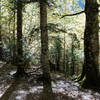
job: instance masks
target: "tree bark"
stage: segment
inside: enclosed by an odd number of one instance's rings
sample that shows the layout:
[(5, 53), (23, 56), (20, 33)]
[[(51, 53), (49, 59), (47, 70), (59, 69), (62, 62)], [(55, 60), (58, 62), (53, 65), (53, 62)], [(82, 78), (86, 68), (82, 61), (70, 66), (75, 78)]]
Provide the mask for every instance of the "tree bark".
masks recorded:
[(66, 50), (65, 43), (66, 45), (65, 36), (65, 32), (64, 35), (64, 45), (63, 43), (64, 47), (64, 58), (63, 58), (64, 60), (63, 65), (65, 74), (66, 76)]
[(75, 74), (75, 70), (74, 65), (75, 67), (74, 58), (74, 39), (72, 35), (72, 39), (71, 48), (71, 75), (74, 75)]
[(22, 36), (22, 9), (23, 7), (22, 2), (23, 1), (19, 0), (17, 2), (17, 71), (15, 75), (17, 77), (26, 75), (25, 70), (24, 72), (24, 67), (23, 64), (24, 66), (23, 61), (23, 49)]
[(18, 56), (22, 56), (21, 57), (23, 56), (22, 43), (22, 4), (21, 0), (18, 0), (17, 3), (17, 48)]
[(60, 57), (58, 53), (57, 53), (56, 57), (57, 55), (56, 60), (56, 70), (59, 71), (60, 71)]
[(2, 36), (1, 32), (2, 28), (0, 24), (0, 60), (2, 60)]
[(15, 41), (16, 43), (15, 38), (15, 32), (16, 28), (14, 27), (16, 27), (15, 22), (15, 14), (16, 16), (15, 9), (13, 13), (14, 15), (14, 19), (12, 20), (14, 20), (13, 24), (14, 22), (13, 27), (13, 42), (14, 40), (13, 45), (13, 64), (17, 63), (16, 62), (16, 45)]
[(51, 98), (50, 94), (52, 93), (51, 83), (50, 70), (49, 63), (48, 48), (48, 38), (47, 23), (47, 8), (46, 1), (44, 0), (45, 1), (40, 1), (40, 21), (41, 35), (41, 66), (43, 70), (43, 79), (44, 93), (48, 93), (46, 94), (49, 95), (49, 98), (46, 96), (43, 97), (46, 98), (42, 100), (51, 100), (53, 99), (49, 99)]
[(84, 35), (84, 57), (85, 55), (84, 64), (85, 72), (86, 76), (86, 80), (84, 81), (84, 85), (88, 85), (95, 86), (99, 85), (100, 86), (99, 68), (99, 27), (98, 23), (99, 25), (98, 18), (98, 5), (96, 0), (86, 0), (85, 10), (86, 18), (85, 32)]

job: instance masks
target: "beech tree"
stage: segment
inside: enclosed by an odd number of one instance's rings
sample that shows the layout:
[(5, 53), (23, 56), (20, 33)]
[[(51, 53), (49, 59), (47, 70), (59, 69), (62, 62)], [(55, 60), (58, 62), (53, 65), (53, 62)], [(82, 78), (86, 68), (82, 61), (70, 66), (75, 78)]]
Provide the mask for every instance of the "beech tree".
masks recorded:
[(85, 55), (84, 62), (84, 67), (86, 78), (84, 82), (84, 85), (88, 85), (89, 87), (89, 85), (96, 86), (96, 85), (98, 86), (99, 85), (100, 86), (99, 68), (99, 28), (98, 13), (99, 13), (98, 9), (98, 5), (97, 0), (85, 0), (86, 4), (85, 5), (86, 23), (85, 27), (84, 40), (84, 57)]
[(83, 86), (87, 86), (85, 87), (89, 86), (91, 87), (94, 86), (100, 86), (100, 80), (99, 65), (99, 22), (98, 18), (99, 10), (98, 11), (99, 6), (97, 2), (97, 0), (85, 0), (85, 10), (78, 13), (72, 14), (67, 14), (62, 16), (62, 18), (67, 16), (71, 16), (78, 15), (78, 14), (85, 13), (86, 17), (85, 27), (84, 38), (84, 61), (83, 68), (81, 76), (78, 81), (82, 80), (86, 75), (86, 78), (83, 84)]

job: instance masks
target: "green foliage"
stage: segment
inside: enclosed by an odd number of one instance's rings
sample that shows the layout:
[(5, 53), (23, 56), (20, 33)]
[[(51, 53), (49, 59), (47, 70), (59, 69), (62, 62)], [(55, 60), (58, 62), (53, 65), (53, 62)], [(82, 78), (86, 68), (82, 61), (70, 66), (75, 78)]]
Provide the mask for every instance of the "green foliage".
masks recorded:
[[(72, 13), (68, 5), (69, 4), (72, 6), (76, 4), (69, 0), (48, 0), (48, 6), (49, 4), (48, 11), (48, 26), (47, 24), (48, 29), (49, 41), (49, 46), (50, 60), (55, 63), (57, 63), (56, 59), (57, 61), (59, 58), (60, 65), (62, 68), (63, 64), (64, 45), (64, 39), (63, 34), (65, 34), (65, 46), (66, 56), (67, 56), (65, 60), (71, 62), (71, 43), (72, 39), (74, 41), (73, 45), (74, 49), (75, 61), (79, 61), (83, 59), (83, 57), (80, 58), (81, 53), (83, 53), (83, 43), (81, 39), (81, 38), (83, 38), (84, 23), (83, 25), (84, 19), (84, 15), (77, 16), (73, 17), (69, 17), (62, 19), (60, 19), (61, 15), (65, 14), (66, 13)], [(39, 4), (37, 3), (31, 3), (27, 4), (23, 3), (23, 45), (24, 57), (24, 61), (33, 63), (38, 64), (40, 64), (40, 55), (41, 49), (40, 32), (40, 28), (39, 21), (40, 23), (39, 16)], [(1, 17), (2, 31), (3, 41), (7, 41), (3, 42), (3, 46), (5, 45), (8, 47), (6, 48), (10, 53), (10, 47), (12, 52), (13, 48), (14, 42), (13, 38), (14, 20), (14, 10), (15, 12), (15, 23), (17, 22), (16, 19), (16, 0), (1, 0), (2, 4), (1, 12), (0, 12), (2, 16)], [(15, 43), (16, 41), (16, 30), (17, 26), (15, 24)], [(76, 11), (81, 9), (74, 9)], [(8, 42), (9, 41), (10, 39), (10, 42)], [(70, 67), (70, 62), (69, 65)], [(10, 28), (10, 32), (9, 30)], [(83, 22), (82, 21), (83, 19)], [(71, 33), (73, 34), (70, 34)], [(15, 45), (16, 47), (16, 44)]]
[(72, 44), (75, 50), (76, 49), (80, 49), (80, 42), (76, 34), (69, 33), (70, 38), (71, 37), (73, 44)]
[(53, 44), (51, 44), (52, 46), (51, 45), (49, 52), (50, 50), (50, 60), (57, 65), (58, 61), (57, 63), (58, 60), (60, 64), (60, 62), (62, 53), (62, 42), (60, 37), (59, 36), (59, 35), (55, 37), (54, 40)]

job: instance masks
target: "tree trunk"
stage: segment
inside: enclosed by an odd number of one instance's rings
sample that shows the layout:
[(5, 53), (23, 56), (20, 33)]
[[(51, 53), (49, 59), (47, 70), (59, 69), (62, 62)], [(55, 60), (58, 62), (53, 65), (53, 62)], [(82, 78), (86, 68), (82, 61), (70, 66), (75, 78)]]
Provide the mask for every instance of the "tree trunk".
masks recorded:
[(43, 70), (43, 79), (44, 93), (48, 93), (46, 94), (49, 95), (48, 97), (46, 96), (45, 95), (43, 100), (53, 100), (49, 98), (52, 97), (50, 95), (52, 92), (51, 83), (50, 70), (49, 63), (48, 48), (48, 39), (47, 24), (47, 8), (46, 1), (44, 0), (45, 1), (40, 1), (40, 21), (41, 35), (41, 66)]
[(2, 60), (2, 36), (1, 32), (2, 28), (0, 24), (0, 60)]
[(22, 57), (23, 56), (22, 43), (22, 4), (21, 0), (18, 0), (17, 3), (17, 50), (19, 58), (20, 58), (20, 55)]
[(72, 45), (71, 50), (71, 75), (74, 75), (75, 74), (75, 70), (74, 65), (75, 67), (74, 62), (74, 40), (72, 35), (72, 42), (71, 47)]
[[(0, 60), (2, 60), (2, 26), (0, 22)], [(1, 19), (1, 11), (0, 11), (0, 19)], [(1, 10), (1, 9), (0, 9)]]
[(26, 73), (25, 73), (23, 65), (24, 65), (23, 62), (23, 54), (22, 41), (22, 9), (23, 5), (22, 7), (22, 2), (23, 1), (19, 0), (17, 2), (17, 71), (15, 75), (15, 76), (19, 76), (17, 77), (26, 75)]
[(17, 63), (15, 62), (16, 58), (16, 50), (15, 37), (15, 29), (16, 31), (15, 26), (16, 28), (15, 23), (15, 9), (13, 13), (14, 13), (14, 20), (13, 24), (14, 22), (13, 27), (13, 42), (14, 40), (13, 45), (13, 64)]
[[(11, 38), (13, 37), (9, 37), (9, 49), (10, 59), (9, 57), (8, 61), (12, 62), (12, 51), (11, 42)], [(11, 34), (11, 21), (9, 20), (8, 26), (9, 30), (9, 34)]]
[(65, 43), (66, 45), (65, 36), (65, 32), (64, 34), (64, 45), (63, 43), (64, 47), (64, 56), (63, 60), (64, 58), (63, 67), (65, 68), (63, 68), (66, 76), (66, 50)]
[(59, 54), (55, 55), (57, 56), (56, 59), (56, 70), (59, 71), (60, 71), (60, 58)]
[(86, 0), (85, 10), (86, 18), (86, 23), (84, 37), (84, 54), (85, 58), (84, 63), (85, 61), (84, 65), (85, 65), (84, 69), (85, 67), (86, 80), (84, 81), (84, 85), (88, 85), (89, 87), (89, 85), (94, 86), (99, 85), (100, 87), (99, 71), (99, 33), (98, 35), (99, 31), (99, 27), (98, 23), (99, 25), (98, 18), (98, 5), (96, 0)]

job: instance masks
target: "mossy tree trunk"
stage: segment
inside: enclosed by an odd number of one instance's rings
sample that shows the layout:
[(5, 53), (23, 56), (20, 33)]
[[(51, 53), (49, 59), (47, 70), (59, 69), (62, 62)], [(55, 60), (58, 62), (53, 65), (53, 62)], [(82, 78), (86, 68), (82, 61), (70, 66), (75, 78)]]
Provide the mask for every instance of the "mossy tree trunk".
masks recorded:
[(40, 21), (41, 35), (41, 66), (43, 70), (43, 81), (44, 93), (46, 93), (46, 95), (42, 97), (45, 98), (42, 100), (53, 100), (49, 98), (51, 98), (51, 96), (50, 96), (52, 92), (51, 83), (50, 70), (49, 63), (48, 48), (48, 39), (47, 24), (47, 9), (46, 0), (42, 0), (44, 1), (40, 1)]
[(86, 0), (85, 10), (86, 18), (85, 32), (84, 35), (84, 54), (85, 58), (84, 63), (84, 67), (86, 78), (83, 84), (86, 85), (90, 86), (94, 86), (99, 85), (100, 87), (99, 71), (99, 27), (98, 23), (99, 25), (98, 18), (98, 7), (97, 0)]

